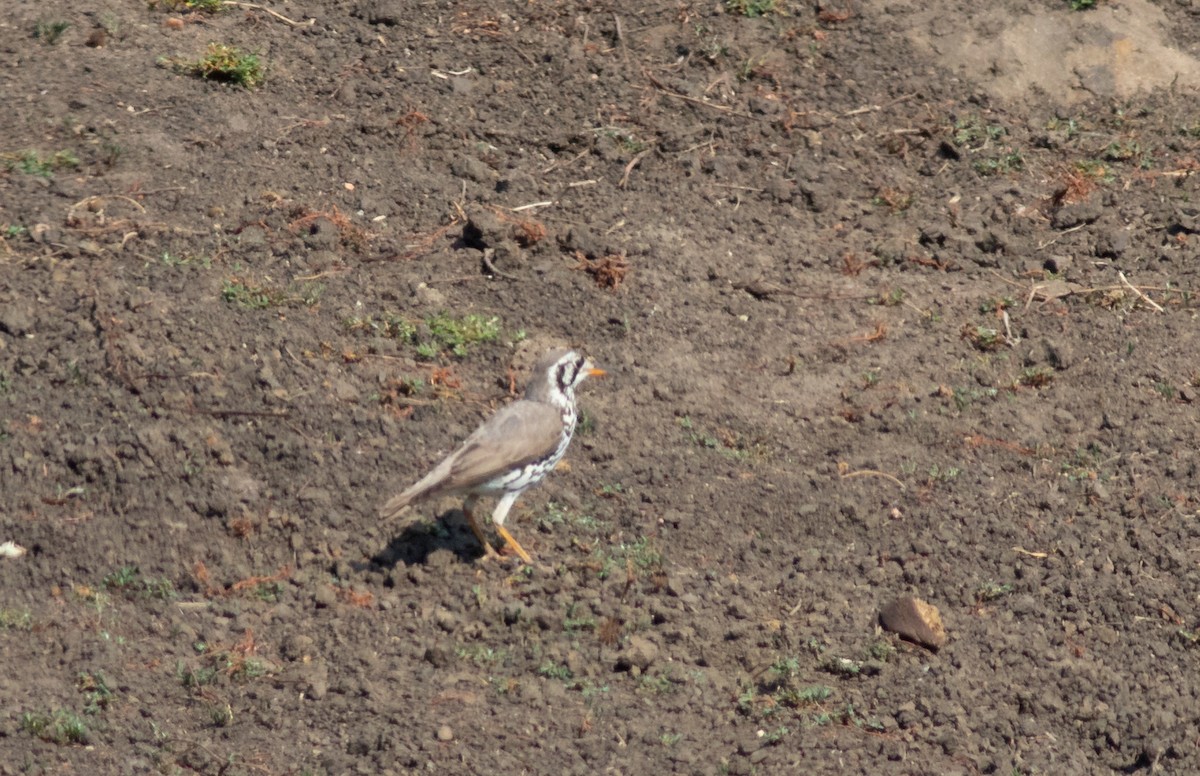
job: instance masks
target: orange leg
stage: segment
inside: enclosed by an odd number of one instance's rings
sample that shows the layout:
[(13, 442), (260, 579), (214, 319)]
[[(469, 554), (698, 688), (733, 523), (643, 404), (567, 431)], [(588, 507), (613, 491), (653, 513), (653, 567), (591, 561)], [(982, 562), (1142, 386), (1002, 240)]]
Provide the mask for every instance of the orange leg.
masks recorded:
[(498, 532), (505, 541), (508, 546), (519, 555), (523, 562), (529, 565), (533, 563), (532, 558), (509, 532), (505, 527), (501, 525), (496, 526)]
[(498, 557), (498, 554), (489, 542), (476, 521), (473, 510), (474, 503), (474, 499), (470, 499), (464, 503), (463, 510), (470, 527), (477, 539), (483, 547), (485, 551), (485, 558)]

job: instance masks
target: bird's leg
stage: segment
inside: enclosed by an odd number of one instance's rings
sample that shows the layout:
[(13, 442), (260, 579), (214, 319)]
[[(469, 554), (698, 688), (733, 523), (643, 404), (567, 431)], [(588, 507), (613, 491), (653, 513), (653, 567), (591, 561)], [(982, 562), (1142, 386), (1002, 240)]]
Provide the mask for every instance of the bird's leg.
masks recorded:
[(507, 546), (513, 550), (526, 564), (532, 565), (532, 558), (503, 525), (508, 513), (519, 494), (518, 492), (511, 492), (505, 494), (498, 502), (492, 514), (492, 519), (497, 531), (505, 541)]
[(475, 496), (469, 496), (463, 504), (463, 512), (466, 517), (470, 527), (477, 539), (483, 547), (485, 552), (485, 557), (498, 557), (498, 553), (491, 545), (482, 531), (477, 522), (474, 515), (474, 507), (477, 500)]

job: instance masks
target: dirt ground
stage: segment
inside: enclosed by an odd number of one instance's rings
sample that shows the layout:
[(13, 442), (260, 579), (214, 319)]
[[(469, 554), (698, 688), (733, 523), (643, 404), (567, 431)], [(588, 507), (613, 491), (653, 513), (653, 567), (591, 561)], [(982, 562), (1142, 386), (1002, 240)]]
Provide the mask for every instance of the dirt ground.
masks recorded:
[[(1200, 2), (1105, 1), (1084, 11), (1053, 0), (980, 3), (520, 2), (195, 3), (17, 3), (0, 27), (0, 540), (18, 545), (0, 564), (0, 774), (800, 773), (929, 774), (1200, 773), (1200, 497), (1197, 335), (1200, 281)], [(454, 499), (420, 505), (412, 528), (380, 523), (375, 512), (511, 396), (533, 357), (555, 342), (579, 345), (610, 373), (581, 390), (582, 426), (562, 468), (518, 502), (508, 524), (536, 561), (486, 562)], [(879, 628), (881, 607), (913, 595), (940, 609), (949, 641), (935, 652)], [(212, 43), (255, 54), (234, 77), (263, 78), (249, 89), (202, 75)]]

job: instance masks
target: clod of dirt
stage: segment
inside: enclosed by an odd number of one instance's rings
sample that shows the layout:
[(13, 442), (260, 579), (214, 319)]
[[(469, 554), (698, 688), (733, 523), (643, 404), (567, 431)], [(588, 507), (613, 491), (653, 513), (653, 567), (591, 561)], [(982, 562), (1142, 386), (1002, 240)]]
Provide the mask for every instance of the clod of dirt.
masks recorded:
[(658, 654), (658, 646), (644, 637), (634, 635), (630, 638), (628, 643), (619, 657), (617, 663), (617, 670), (632, 671), (636, 668), (639, 672), (644, 671), (654, 662)]
[(880, 615), (880, 622), (885, 629), (896, 633), (903, 638), (935, 651), (945, 644), (947, 639), (943, 623), (938, 609), (925, 601), (911, 597), (901, 597), (884, 607)]
[(454, 736), (452, 728), (449, 725), (443, 724), (438, 729), (436, 734), (439, 741), (446, 742), (453, 740)]

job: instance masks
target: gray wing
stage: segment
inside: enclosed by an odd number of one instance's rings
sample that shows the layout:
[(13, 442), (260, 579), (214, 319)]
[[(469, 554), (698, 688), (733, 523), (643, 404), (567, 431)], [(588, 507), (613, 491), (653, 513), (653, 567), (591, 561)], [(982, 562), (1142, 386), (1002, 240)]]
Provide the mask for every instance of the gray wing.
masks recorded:
[(501, 409), (468, 437), (458, 449), (443, 460), (423, 478), (402, 493), (389, 500), (379, 511), (383, 519), (394, 519), (409, 503), (428, 496), (466, 490), (486, 482), (508, 470), (549, 455), (557, 448), (563, 430), (561, 413), (551, 405), (523, 400), (519, 400)]
[(507, 471), (547, 456), (557, 448), (563, 431), (562, 416), (559, 410), (548, 404), (520, 400), (505, 407), (467, 438), (459, 449), (446, 460), (449, 464), (448, 475), (440, 489), (449, 490), (467, 489), (484, 483)]

